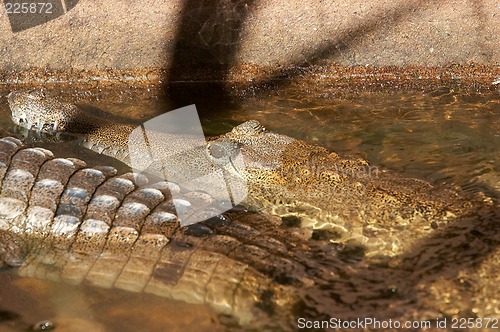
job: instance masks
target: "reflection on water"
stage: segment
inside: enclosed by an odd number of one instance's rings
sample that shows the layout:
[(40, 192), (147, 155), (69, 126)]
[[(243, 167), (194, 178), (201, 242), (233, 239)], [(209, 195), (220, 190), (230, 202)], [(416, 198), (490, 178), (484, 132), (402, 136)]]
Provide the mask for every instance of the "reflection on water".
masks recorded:
[[(469, 192), (484, 192), (489, 196), (498, 198), (500, 190), (500, 101), (497, 93), (460, 95), (445, 88), (425, 93), (366, 93), (350, 99), (308, 98), (281, 90), (279, 94), (230, 102), (225, 110), (215, 110), (205, 105), (202, 109), (203, 124), (207, 133), (219, 134), (228, 130), (234, 125), (250, 119), (258, 120), (271, 130), (324, 146), (339, 153), (362, 157), (372, 164), (387, 168), (406, 176), (424, 179), (435, 184), (456, 184)], [(367, 316), (375, 311), (373, 303), (386, 303), (391, 316), (410, 318), (453, 317), (499, 317), (500, 254), (496, 215), (461, 221), (423, 241), (422, 250), (405, 254), (392, 266), (364, 266), (361, 261), (352, 272), (351, 284), (328, 285), (320, 292), (311, 295), (310, 307), (321, 306), (322, 297), (334, 298), (343, 305), (325, 310), (341, 317)], [(178, 330), (182, 328), (204, 330), (231, 326), (234, 322), (218, 315), (204, 307), (193, 307), (150, 296), (144, 296), (118, 291), (56, 287), (50, 282), (18, 279), (9, 271), (0, 273), (0, 329), (11, 331), (24, 330), (38, 321), (51, 318), (69, 330), (74, 331), (76, 326), (94, 330)], [(76, 96), (78, 102), (110, 111), (116, 117), (137, 123), (169, 110), (168, 102), (145, 92), (102, 93), (97, 95), (82, 93)], [(4, 98), (0, 102), (1, 126), (12, 131), (12, 124), (6, 119), (7, 107)], [(72, 150), (75, 155), (88, 160), (94, 157), (73, 145)], [(387, 293), (380, 293), (380, 284), (384, 282)], [(61, 154), (67, 153), (68, 148), (62, 148)], [(332, 263), (325, 257), (325, 266)]]

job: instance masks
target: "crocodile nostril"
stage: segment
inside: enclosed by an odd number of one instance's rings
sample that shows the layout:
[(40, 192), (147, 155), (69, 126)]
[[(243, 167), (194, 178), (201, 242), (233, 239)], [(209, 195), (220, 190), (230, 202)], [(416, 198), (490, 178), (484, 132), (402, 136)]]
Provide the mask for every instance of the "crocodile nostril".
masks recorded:
[(32, 328), (33, 331), (47, 331), (55, 329), (55, 325), (53, 322), (49, 321), (45, 320), (47, 321), (41, 321), (36, 323)]

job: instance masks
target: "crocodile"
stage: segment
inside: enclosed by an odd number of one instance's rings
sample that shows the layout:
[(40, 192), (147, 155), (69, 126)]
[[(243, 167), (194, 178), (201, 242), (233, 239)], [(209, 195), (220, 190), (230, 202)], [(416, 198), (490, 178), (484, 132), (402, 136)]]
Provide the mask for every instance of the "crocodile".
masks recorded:
[[(353, 310), (375, 317), (402, 317), (403, 307), (414, 311), (413, 294), (423, 292), (415, 286), (427, 278), (426, 271), (449, 276), (476, 265), (495, 250), (498, 240), (494, 221), (498, 216), (473, 217), (478, 210), (487, 210), (491, 202), (485, 197), (471, 197), (454, 188), (435, 187), (421, 180), (405, 178), (373, 166), (358, 158), (342, 157), (326, 149), (267, 130), (257, 121), (251, 120), (237, 126), (229, 133), (209, 139), (207, 145), (199, 148), (197, 161), (187, 160), (185, 167), (199, 166), (211, 161), (242, 153), (246, 168), (234, 170), (248, 181), (249, 193), (243, 212), (236, 209), (187, 227), (181, 227), (173, 208), (172, 190), (180, 194), (185, 206), (195, 213), (207, 213), (206, 202), (210, 202), (211, 216), (223, 210), (217, 198), (163, 181), (149, 184), (143, 175), (131, 174), (117, 175), (115, 169), (108, 167), (87, 168), (82, 160), (71, 158), (56, 158), (46, 149), (25, 147), (15, 138), (0, 139), (0, 212), (0, 263), (18, 267), (20, 275), (78, 284), (86, 284), (152, 294), (193, 303), (206, 303), (220, 312), (234, 316), (241, 324), (261, 326), (280, 324), (278, 328), (294, 329), (299, 314), (307, 313), (313, 318), (335, 317), (354, 318)], [(31, 129), (56, 133), (65, 132), (81, 136), (82, 145), (129, 163), (123, 138), (136, 126), (108, 123), (85, 113), (73, 104), (63, 103), (38, 93), (12, 92), (8, 98), (15, 122)], [(467, 245), (470, 241), (482, 250), (479, 255)], [(462, 260), (460, 253), (475, 259)]]
[[(0, 138), (0, 265), (18, 267), (20, 276), (34, 277), (75, 284), (84, 283), (101, 287), (148, 293), (192, 303), (206, 303), (221, 313), (235, 316), (241, 324), (247, 324), (265, 316), (268, 311), (289, 313), (298, 300), (297, 289), (313, 287), (316, 283), (306, 271), (311, 264), (310, 259), (294, 253), (296, 246), (306, 250), (309, 233), (280, 228), (281, 218), (262, 217), (243, 211), (231, 211), (187, 227), (180, 227), (172, 202), (172, 192), (180, 193), (185, 200), (187, 208), (195, 210), (196, 202), (210, 200), (208, 196), (183, 190), (173, 183), (159, 182), (148, 184), (145, 177), (130, 173), (116, 175), (116, 169), (109, 167), (87, 167), (83, 161), (73, 158), (55, 158), (49, 149), (24, 147), (15, 137)], [(211, 209), (218, 209), (214, 200)], [(205, 206), (199, 213), (206, 213)]]
[[(307, 314), (312, 318), (333, 317), (352, 318), (353, 302), (367, 314), (391, 314), (395, 303), (406, 304), (406, 297), (391, 299), (390, 305), (379, 299), (386, 297), (395, 278), (399, 288), (409, 290), (421, 276), (413, 272), (411, 267), (397, 271), (389, 267), (375, 270), (370, 264), (359, 264), (363, 258), (356, 246), (337, 246), (327, 239), (317, 238), (311, 229), (297, 227), (278, 217), (249, 212), (239, 207), (200, 223), (181, 228), (172, 200), (181, 198), (194, 213), (207, 213), (207, 204), (197, 211), (196, 203), (211, 201), (210, 209), (221, 209), (217, 201), (200, 193), (194, 193), (167, 181), (150, 183), (144, 175), (128, 173), (118, 175), (115, 168), (107, 166), (87, 167), (84, 161), (74, 158), (56, 158), (50, 150), (25, 146), (15, 137), (0, 138), (0, 264), (17, 268), (20, 276), (44, 279), (76, 285), (84, 284), (99, 287), (145, 293), (190, 303), (207, 304), (220, 313), (230, 315), (248, 329), (293, 330), (297, 328), (297, 318)], [(430, 265), (428, 260), (421, 261), (417, 254), (418, 265)], [(491, 222), (486, 222), (485, 228), (490, 232)], [(415, 255), (408, 255), (409, 260), (415, 260)], [(437, 237), (449, 237), (446, 232)], [(172, 192), (180, 194), (173, 198)]]
[[(441, 227), (458, 218), (474, 212), (489, 199), (479, 194), (473, 196), (464, 194), (459, 188), (434, 186), (423, 180), (402, 177), (390, 171), (371, 165), (364, 159), (343, 156), (316, 145), (268, 130), (256, 120), (250, 120), (235, 127), (228, 133), (210, 139), (188, 156), (177, 156), (178, 168), (190, 175), (212, 172), (215, 165), (229, 165), (233, 175), (244, 179), (249, 194), (243, 204), (253, 211), (295, 219), (301, 226), (325, 230), (333, 241), (340, 243), (356, 243), (366, 247), (368, 255), (395, 255), (410, 247), (416, 240), (428, 235), (434, 228)], [(70, 133), (82, 138), (82, 145), (99, 153), (116, 158), (129, 165), (131, 158), (127, 151), (128, 136), (137, 126), (106, 121), (88, 114), (72, 103), (61, 102), (40, 92), (14, 91), (7, 96), (14, 123), (27, 128), (52, 133)], [(169, 133), (155, 132), (157, 142), (182, 142), (186, 139), (180, 135), (171, 137)], [(171, 158), (167, 145), (158, 147), (160, 151), (157, 164), (161, 166), (162, 152), (165, 158)], [(239, 163), (221, 162), (233, 159), (243, 155), (244, 167), (238, 167)]]

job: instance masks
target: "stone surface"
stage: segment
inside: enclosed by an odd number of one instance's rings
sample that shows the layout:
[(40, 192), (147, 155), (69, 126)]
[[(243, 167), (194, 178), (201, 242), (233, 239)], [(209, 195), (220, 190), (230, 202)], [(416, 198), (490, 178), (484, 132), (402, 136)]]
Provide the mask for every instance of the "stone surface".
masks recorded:
[[(104, 2), (92, 0), (66, 1), (64, 9), (54, 0), (54, 14), (45, 16), (46, 23), (39, 13), (24, 17), (19, 14), (6, 14), (6, 6), (0, 6), (0, 67), (5, 71), (19, 71), (34, 68), (51, 68), (61, 70), (139, 70), (149, 68), (168, 68), (167, 75), (190, 68), (188, 75), (195, 80), (199, 70), (209, 69), (220, 72), (218, 78), (225, 79), (230, 67), (238, 71), (244, 64), (285, 68), (308, 64), (327, 64), (389, 66), (429, 65), (441, 66), (451, 63), (464, 64), (468, 62), (497, 66), (500, 61), (500, 8), (496, 1), (444, 1), (440, 2), (379, 0), (370, 2), (355, 0), (347, 2), (314, 0), (305, 2), (276, 0), (260, 1), (243, 0), (187, 1), (138, 0)], [(26, 20), (38, 25), (24, 29)]]

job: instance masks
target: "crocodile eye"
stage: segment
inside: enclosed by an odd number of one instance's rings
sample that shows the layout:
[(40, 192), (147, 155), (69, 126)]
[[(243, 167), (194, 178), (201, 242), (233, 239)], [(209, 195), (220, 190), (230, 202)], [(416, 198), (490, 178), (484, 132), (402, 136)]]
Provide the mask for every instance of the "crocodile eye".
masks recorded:
[(234, 158), (239, 152), (239, 145), (233, 142), (222, 141), (224, 142), (212, 142), (208, 144), (207, 148), (207, 152), (209, 156), (215, 159), (227, 159)]
[(210, 142), (207, 146), (205, 152), (207, 156), (214, 166), (219, 167), (233, 173), (234, 174), (240, 176), (240, 171), (242, 167), (242, 161), (238, 157), (240, 154), (240, 147), (237, 143), (225, 141), (220, 142)]
[(211, 156), (216, 159), (220, 159), (228, 155), (228, 152), (223, 144), (217, 143), (213, 143), (215, 144), (209, 144), (208, 148)]

